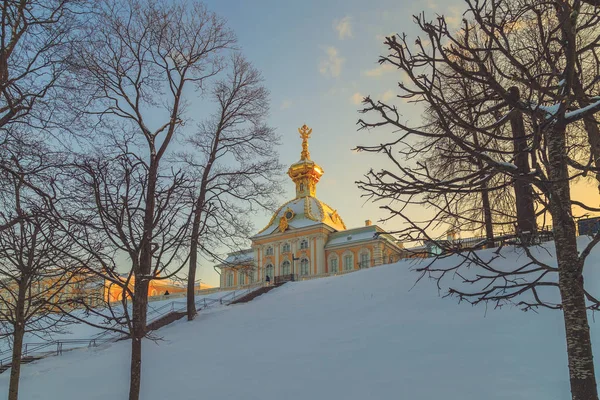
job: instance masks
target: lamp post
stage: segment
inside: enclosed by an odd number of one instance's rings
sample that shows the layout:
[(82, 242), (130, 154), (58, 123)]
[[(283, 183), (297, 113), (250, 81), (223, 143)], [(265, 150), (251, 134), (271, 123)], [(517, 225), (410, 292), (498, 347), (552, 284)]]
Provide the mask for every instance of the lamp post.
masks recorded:
[(299, 257), (295, 257), (293, 253), (292, 256), (292, 281), (294, 281), (294, 278), (295, 262), (300, 259)]

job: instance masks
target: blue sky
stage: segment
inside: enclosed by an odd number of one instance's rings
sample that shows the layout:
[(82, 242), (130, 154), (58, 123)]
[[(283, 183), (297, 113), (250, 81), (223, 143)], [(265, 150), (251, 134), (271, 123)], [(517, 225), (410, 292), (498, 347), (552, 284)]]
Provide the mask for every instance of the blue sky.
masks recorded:
[[(375, 222), (386, 215), (377, 206), (365, 200), (354, 182), (360, 179), (371, 167), (376, 168), (386, 164), (380, 156), (351, 152), (352, 148), (360, 144), (379, 143), (384, 132), (357, 132), (359, 100), (365, 95), (392, 101), (400, 75), (398, 71), (380, 67), (377, 62), (379, 56), (387, 52), (382, 43), (385, 35), (405, 32), (411, 37), (416, 37), (418, 31), (412, 21), (412, 15), (424, 11), (432, 17), (437, 13), (448, 15), (450, 24), (459, 24), (462, 5), (456, 1), (431, 0), (422, 2), (384, 0), (369, 2), (354, 0), (285, 2), (276, 1), (208, 0), (207, 7), (228, 20), (228, 25), (236, 33), (242, 52), (263, 74), (266, 87), (270, 90), (272, 104), (269, 122), (281, 136), (283, 144), (279, 149), (281, 162), (286, 166), (298, 160), (302, 144), (296, 129), (305, 123), (314, 129), (310, 142), (311, 158), (320, 164), (325, 172), (317, 189), (317, 197), (337, 209), (348, 228), (362, 226), (367, 218)], [(200, 274), (208, 284), (217, 284), (217, 278), (208, 262), (204, 261)], [(256, 230), (262, 229), (271, 216), (262, 214), (255, 217)], [(286, 179), (284, 202), (294, 197), (294, 185)], [(401, 109), (407, 118), (418, 118), (418, 113), (404, 105)], [(392, 230), (399, 227), (399, 222), (382, 225), (383, 229)]]

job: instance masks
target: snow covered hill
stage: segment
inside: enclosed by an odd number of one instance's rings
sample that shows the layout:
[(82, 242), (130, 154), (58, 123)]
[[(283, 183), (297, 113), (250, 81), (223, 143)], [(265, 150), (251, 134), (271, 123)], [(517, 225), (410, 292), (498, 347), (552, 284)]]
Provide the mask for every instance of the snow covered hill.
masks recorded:
[[(560, 312), (545, 310), (524, 313), (516, 309), (486, 310), (484, 306), (475, 307), (440, 298), (434, 285), (426, 280), (413, 287), (416, 277), (413, 261), (403, 261), (393, 265), (378, 267), (341, 276), (286, 284), (248, 303), (207, 311), (190, 323), (183, 320), (159, 330), (164, 340), (144, 342), (142, 400), (233, 399), (291, 400), (320, 399), (444, 399), (459, 400), (502, 399), (554, 400), (570, 398), (563, 323)], [(76, 350), (59, 357), (52, 357), (23, 367), (20, 396), (24, 400), (127, 399), (130, 343), (124, 341), (112, 344), (106, 348)], [(525, 256), (507, 248), (505, 263), (525, 262)], [(600, 357), (600, 328), (591, 321), (595, 353)], [(7, 393), (9, 373), (0, 375), (0, 393)], [(595, 268), (600, 258), (600, 252), (596, 252), (588, 267)]]

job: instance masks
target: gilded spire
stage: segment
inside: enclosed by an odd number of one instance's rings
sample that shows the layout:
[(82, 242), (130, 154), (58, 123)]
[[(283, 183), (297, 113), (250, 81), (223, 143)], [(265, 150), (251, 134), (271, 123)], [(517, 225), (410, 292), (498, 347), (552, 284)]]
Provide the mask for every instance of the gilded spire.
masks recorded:
[(310, 128), (305, 124), (300, 128), (298, 130), (303, 141), (302, 144), (301, 160), (310, 160), (310, 154), (308, 150), (308, 140), (312, 132), (312, 129)]
[(313, 131), (305, 123), (298, 131), (302, 139), (302, 145), (301, 160), (291, 165), (287, 173), (296, 185), (296, 198), (298, 198), (316, 195), (316, 185), (323, 174), (324, 173), (320, 166), (310, 159), (310, 154), (308, 150), (308, 140), (312, 132)]

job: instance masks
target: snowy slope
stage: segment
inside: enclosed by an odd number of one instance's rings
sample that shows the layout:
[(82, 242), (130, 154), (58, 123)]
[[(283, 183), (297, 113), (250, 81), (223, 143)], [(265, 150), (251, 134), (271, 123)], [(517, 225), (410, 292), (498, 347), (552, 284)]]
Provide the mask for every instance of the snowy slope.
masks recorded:
[[(144, 342), (142, 400), (186, 399), (358, 399), (442, 399), (459, 400), (502, 399), (554, 400), (570, 398), (563, 324), (560, 312), (542, 310), (536, 313), (507, 308), (486, 311), (484, 307), (474, 307), (438, 297), (436, 287), (426, 280), (414, 286), (414, 262), (404, 261), (393, 265), (374, 268), (336, 277), (286, 284), (249, 303), (207, 311), (193, 322), (179, 321), (159, 331), (165, 340)], [(104, 349), (84, 349), (23, 366), (20, 398), (27, 400), (45, 399), (127, 399), (129, 342), (117, 342)], [(507, 248), (505, 263), (523, 263), (527, 258)], [(592, 321), (592, 331), (596, 354), (600, 354), (600, 330)], [(0, 374), (0, 393), (6, 393), (9, 374)], [(598, 251), (589, 261), (593, 268), (600, 260)]]
[[(60, 331), (48, 333), (43, 336), (27, 333), (24, 338), (24, 343), (42, 343), (60, 340), (83, 339), (91, 339), (98, 335), (106, 332), (106, 330), (73, 320), (70, 324), (61, 326)], [(171, 303), (175, 309), (182, 309), (186, 307), (186, 302), (185, 298), (177, 298), (158, 301), (151, 301), (148, 305), (147, 321), (151, 321), (169, 311), (168, 307)], [(103, 317), (95, 315), (87, 315), (82, 311), (75, 311), (74, 316), (100, 326), (105, 326), (105, 321)], [(195, 297), (196, 302), (206, 299), (206, 300), (217, 299), (231, 294), (231, 291), (220, 291), (204, 295), (199, 295)], [(12, 348), (11, 340), (6, 339), (0, 339), (0, 352), (6, 352)], [(122, 306), (114, 306), (114, 313), (119, 314), (122, 310)], [(11, 354), (2, 354), (2, 358)]]

